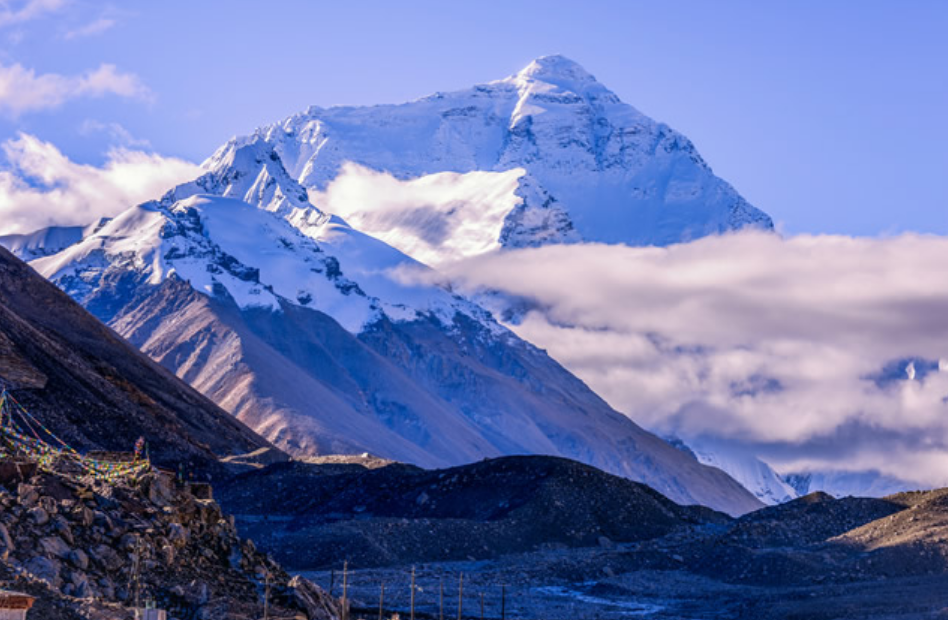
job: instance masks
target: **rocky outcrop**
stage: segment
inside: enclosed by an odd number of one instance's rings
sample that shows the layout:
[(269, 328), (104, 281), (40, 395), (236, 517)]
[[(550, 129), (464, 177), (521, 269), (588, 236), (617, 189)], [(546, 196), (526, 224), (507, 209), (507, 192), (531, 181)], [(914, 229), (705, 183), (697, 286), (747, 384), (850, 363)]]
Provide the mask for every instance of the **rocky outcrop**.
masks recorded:
[(331, 620), (339, 616), (338, 605), (321, 589), (305, 579), (288, 575), (278, 564), (237, 535), (233, 521), (214, 500), (199, 499), (167, 473), (151, 472), (139, 478), (111, 483), (86, 483), (46, 472), (12, 488), (0, 488), (0, 556), (6, 583), (0, 578), (0, 587), (22, 587), (25, 582), (44, 589), (43, 597), (56, 599), (71, 610), (94, 608), (114, 619), (131, 617), (130, 607), (150, 601), (168, 612), (170, 618), (212, 620), (239, 617), (262, 617), (265, 595), (273, 617), (304, 617), (310, 619)]

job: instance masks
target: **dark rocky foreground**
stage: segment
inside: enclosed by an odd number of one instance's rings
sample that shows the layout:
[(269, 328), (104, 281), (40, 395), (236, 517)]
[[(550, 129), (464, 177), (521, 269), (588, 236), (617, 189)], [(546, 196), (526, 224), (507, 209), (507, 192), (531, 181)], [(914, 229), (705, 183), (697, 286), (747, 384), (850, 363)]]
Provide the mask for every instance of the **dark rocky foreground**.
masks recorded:
[(236, 515), (243, 532), (271, 551), (276, 558), (301, 570), (339, 566), (347, 559), (360, 566), (380, 566), (419, 562), (493, 558), (511, 553), (550, 548), (591, 546), (613, 540), (634, 541), (651, 539), (693, 527), (729, 522), (729, 517), (706, 508), (677, 505), (649, 487), (570, 460), (553, 457), (524, 456), (499, 458), (442, 470), (427, 470), (396, 463), (370, 469), (357, 464), (314, 464), (292, 461), (240, 475), (218, 487), (218, 497), (228, 510)]
[(337, 604), (304, 578), (291, 578), (280, 566), (237, 535), (232, 519), (224, 515), (215, 501), (194, 496), (187, 485), (178, 485), (166, 474), (148, 473), (141, 477), (109, 484), (82, 484), (67, 476), (43, 473), (24, 483), (11, 483), (0, 489), (0, 588), (30, 593), (38, 599), (30, 618), (41, 620), (71, 620), (78, 619), (125, 620), (134, 617), (133, 607), (151, 600), (178, 620), (261, 619), (268, 585), (269, 618), (331, 619), (339, 615)]
[(221, 488), (221, 503), (237, 514), (238, 527), (288, 566), (308, 572), (321, 585), (340, 595), (342, 561), (349, 559), (351, 592), (366, 615), (376, 618), (380, 584), (386, 582), (386, 611), (407, 611), (411, 566), (418, 567), (418, 613), (437, 618), (440, 583), (446, 582), (446, 617), (456, 617), (459, 573), (465, 573), (465, 617), (479, 617), (481, 592), (485, 597), (485, 617), (500, 617), (501, 584), (506, 584), (507, 617), (538, 618), (828, 618), (948, 618), (948, 490), (902, 494), (882, 499), (832, 497), (820, 493), (733, 519), (703, 508), (677, 506), (650, 489), (573, 462), (543, 457), (512, 457), (439, 471), (376, 462), (371, 469), (355, 463), (282, 463), (240, 476)]

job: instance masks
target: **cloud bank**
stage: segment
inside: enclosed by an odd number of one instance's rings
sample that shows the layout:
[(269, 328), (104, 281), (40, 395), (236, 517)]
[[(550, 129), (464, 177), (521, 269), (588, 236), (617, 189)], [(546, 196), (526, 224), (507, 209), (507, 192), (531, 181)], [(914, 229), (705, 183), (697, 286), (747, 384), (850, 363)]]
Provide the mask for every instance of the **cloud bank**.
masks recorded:
[(783, 472), (816, 469), (871, 469), (926, 485), (948, 484), (948, 282), (944, 275), (948, 259), (948, 238), (911, 235), (885, 239), (858, 239), (836, 236), (798, 236), (786, 240), (764, 233), (741, 233), (664, 248), (593, 245), (556, 246), (498, 253), (442, 267), (442, 271), (467, 293), (500, 292), (485, 298), (498, 309), (524, 308), (512, 327), (521, 336), (547, 350), (617, 408), (653, 430), (689, 438), (722, 437), (748, 448)]
[(70, 160), (52, 144), (27, 134), (20, 134), (17, 138), (3, 143), (2, 150), (7, 162), (7, 169), (0, 169), (0, 234), (28, 232), (49, 225), (86, 225), (99, 217), (115, 215), (131, 206), (157, 197), (176, 184), (196, 178), (202, 172), (197, 165), (183, 160), (124, 148), (109, 150), (106, 163), (101, 167), (78, 164)]
[(153, 94), (135, 74), (119, 71), (115, 65), (105, 64), (77, 76), (67, 76), (55, 73), (37, 74), (34, 70), (15, 63), (11, 65), (0, 64), (0, 112), (8, 116), (16, 117), (26, 112), (55, 108), (70, 100), (80, 98), (94, 98), (109, 95), (146, 101), (153, 99)]

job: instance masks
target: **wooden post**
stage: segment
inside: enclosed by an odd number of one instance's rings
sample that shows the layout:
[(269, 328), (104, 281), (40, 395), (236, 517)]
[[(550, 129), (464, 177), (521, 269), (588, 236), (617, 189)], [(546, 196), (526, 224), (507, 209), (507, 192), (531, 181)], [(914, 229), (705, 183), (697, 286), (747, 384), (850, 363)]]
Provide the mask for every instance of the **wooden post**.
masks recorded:
[(329, 588), (329, 593), (331, 597), (333, 595), (335, 579), (335, 573), (334, 569), (331, 569), (330, 583)]
[(265, 587), (264, 610), (264, 620), (269, 620), (268, 609), (268, 603), (270, 592), (270, 574), (267, 570), (265, 577)]
[(505, 604), (506, 600), (506, 588), (505, 584), (502, 584), (502, 589), (501, 612), (501, 620), (506, 620)]
[(442, 575), (440, 582), (439, 610), (439, 620), (444, 620), (444, 579)]
[(350, 603), (348, 597), (348, 563), (347, 561), (344, 562), (343, 581), (343, 588), (344, 610), (344, 620), (349, 620), (350, 608)]
[(457, 619), (462, 620), (463, 602), (463, 573), (460, 573), (459, 578), (459, 589), (458, 610), (458, 614)]
[(380, 593), (379, 610), (378, 619), (383, 620), (384, 597), (385, 593), (385, 586), (384, 582), (385, 581), (381, 582)]
[(411, 576), (411, 585), (410, 608), (410, 620), (415, 620), (415, 581), (416, 579), (415, 568), (413, 565)]
[(480, 595), (480, 620), (484, 620), (484, 594), (483, 591)]

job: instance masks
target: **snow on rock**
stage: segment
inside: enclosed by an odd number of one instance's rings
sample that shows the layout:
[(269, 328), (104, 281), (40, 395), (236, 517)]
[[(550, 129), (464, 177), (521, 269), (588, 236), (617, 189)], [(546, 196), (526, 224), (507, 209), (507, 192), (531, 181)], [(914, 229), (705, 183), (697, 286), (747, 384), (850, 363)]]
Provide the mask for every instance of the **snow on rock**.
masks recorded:
[[(284, 164), (287, 174), (315, 193), (315, 203), (353, 220), (353, 225), (428, 263), (490, 251), (497, 244), (508, 247), (580, 241), (650, 245), (664, 245), (747, 227), (772, 228), (770, 217), (748, 204), (729, 184), (716, 177), (689, 140), (666, 125), (650, 119), (621, 100), (576, 63), (560, 56), (540, 57), (514, 76), (453, 93), (439, 93), (406, 104), (310, 109), (223, 145), (203, 166), (210, 172), (232, 167), (242, 149), (262, 141), (271, 146)], [(392, 192), (415, 196), (417, 200), (391, 201)], [(457, 190), (454, 213), (445, 197), (450, 189)], [(322, 204), (322, 194), (340, 199)], [(451, 248), (446, 252), (432, 251), (433, 247)]]
[[(486, 324), (492, 323), (488, 314), (477, 306), (435, 286), (402, 283), (393, 276), (397, 266), (423, 267), (398, 251), (335, 220), (327, 220), (309, 230), (320, 233), (313, 239), (284, 219), (239, 200), (198, 194), (170, 204), (148, 203), (131, 208), (74, 245), (57, 254), (38, 259), (32, 264), (41, 274), (58, 283), (81, 303), (88, 304), (92, 295), (113, 278), (134, 276), (134, 282), (155, 285), (174, 274), (207, 295), (227, 295), (242, 309), (257, 307), (279, 312), (281, 301), (319, 310), (332, 316), (350, 332), (357, 333), (385, 316), (393, 320), (414, 320), (425, 314), (450, 325), (458, 311)], [(499, 325), (490, 324), (492, 331), (503, 332)]]

